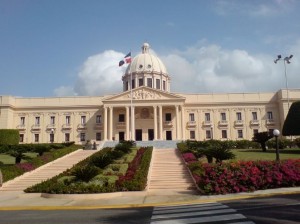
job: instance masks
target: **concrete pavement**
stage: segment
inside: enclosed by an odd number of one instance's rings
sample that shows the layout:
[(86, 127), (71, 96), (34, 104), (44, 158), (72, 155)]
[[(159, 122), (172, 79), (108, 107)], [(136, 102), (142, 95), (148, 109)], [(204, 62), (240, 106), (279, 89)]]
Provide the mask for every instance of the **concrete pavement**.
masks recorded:
[(187, 204), (200, 203), (215, 202), (227, 200), (235, 200), (247, 198), (261, 197), (265, 197), (274, 195), (287, 194), (300, 193), (300, 187), (296, 187), (292, 188), (282, 188), (266, 190), (262, 190), (249, 193), (240, 193), (223, 195), (205, 196), (187, 193), (169, 192), (160, 193), (156, 192), (126, 192), (114, 194), (115, 193), (103, 194), (57, 195), (42, 195), (39, 193), (9, 192), (0, 192), (0, 210), (48, 210), (79, 209), (113, 208), (126, 208), (135, 207), (158, 206), (164, 205)]

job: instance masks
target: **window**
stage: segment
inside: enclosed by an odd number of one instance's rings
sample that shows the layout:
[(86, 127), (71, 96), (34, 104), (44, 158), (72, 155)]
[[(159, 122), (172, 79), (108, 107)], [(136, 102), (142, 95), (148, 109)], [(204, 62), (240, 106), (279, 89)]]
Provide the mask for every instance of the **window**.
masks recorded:
[(65, 133), (65, 142), (69, 142), (70, 140), (70, 133)]
[(135, 80), (133, 78), (132, 83), (132, 89), (136, 88), (135, 87)]
[(125, 90), (127, 91), (129, 89), (129, 85), (128, 81), (126, 81)]
[(40, 117), (35, 117), (35, 125), (40, 125)]
[(258, 129), (253, 129), (253, 135), (257, 134), (258, 133)]
[(166, 81), (163, 81), (163, 90), (166, 90)]
[(54, 125), (55, 123), (55, 116), (51, 116), (50, 119), (50, 124)]
[(238, 134), (238, 138), (243, 138), (243, 130), (237, 130)]
[(190, 131), (190, 139), (195, 139), (195, 131)]
[(240, 121), (242, 120), (242, 116), (241, 112), (237, 112), (236, 114), (236, 118), (239, 122)]
[(160, 89), (160, 79), (156, 79), (156, 89)]
[(101, 132), (97, 132), (99, 133), (96, 133), (96, 141), (101, 141)]
[(34, 134), (34, 142), (39, 142), (39, 134)]
[(20, 117), (20, 125), (25, 125), (25, 117)]
[(272, 120), (273, 120), (273, 115), (272, 111), (268, 111), (270, 112), (267, 112), (267, 119)]
[(97, 115), (96, 118), (96, 123), (99, 124), (103, 122), (101, 121), (102, 119), (101, 115)]
[(205, 121), (210, 121), (210, 113), (205, 113)]
[(139, 86), (143, 86), (144, 84), (144, 82), (142, 81), (144, 81), (142, 77), (140, 80), (139, 78)]
[(258, 120), (257, 117), (257, 112), (252, 112), (252, 120), (256, 120), (254, 121)]
[(227, 130), (222, 130), (222, 134), (221, 132), (222, 136), (222, 138), (225, 139), (227, 139)]
[(171, 121), (172, 120), (171, 113), (166, 113), (165, 116), (165, 121)]
[(153, 88), (152, 87), (152, 78), (147, 78), (147, 87)]
[(22, 143), (24, 142), (24, 134), (20, 134), (19, 137), (19, 142)]
[(226, 113), (221, 113), (221, 121), (226, 121)]
[(86, 124), (86, 116), (81, 116), (81, 124)]
[(50, 133), (50, 142), (53, 143), (54, 141), (54, 134), (52, 133)]
[(86, 134), (84, 133), (80, 133), (80, 141), (85, 141)]
[(211, 130), (206, 130), (206, 139), (211, 139)]
[(195, 121), (194, 113), (190, 113), (189, 116), (189, 121), (193, 121), (191, 122)]
[(119, 114), (119, 122), (125, 122), (125, 115), (123, 114)]
[(70, 116), (66, 116), (66, 124), (70, 124), (71, 122), (71, 117)]

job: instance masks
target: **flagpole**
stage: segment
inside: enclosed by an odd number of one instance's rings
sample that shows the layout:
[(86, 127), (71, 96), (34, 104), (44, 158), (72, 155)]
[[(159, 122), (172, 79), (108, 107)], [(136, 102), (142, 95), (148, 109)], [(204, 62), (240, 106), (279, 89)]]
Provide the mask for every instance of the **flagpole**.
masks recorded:
[(130, 100), (131, 114), (130, 119), (131, 117), (131, 138), (132, 142), (134, 140), (133, 135), (134, 130), (132, 129), (134, 129), (133, 125), (134, 121), (133, 106), (133, 99), (132, 84), (132, 70), (130, 73), (130, 86), (131, 92), (130, 96), (131, 94)]

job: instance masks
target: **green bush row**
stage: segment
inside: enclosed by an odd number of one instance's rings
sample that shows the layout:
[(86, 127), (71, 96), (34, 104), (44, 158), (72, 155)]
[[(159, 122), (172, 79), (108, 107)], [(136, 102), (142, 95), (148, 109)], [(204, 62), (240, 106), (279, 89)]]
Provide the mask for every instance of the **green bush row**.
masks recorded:
[(0, 129), (0, 145), (15, 145), (19, 144), (19, 130), (13, 129)]

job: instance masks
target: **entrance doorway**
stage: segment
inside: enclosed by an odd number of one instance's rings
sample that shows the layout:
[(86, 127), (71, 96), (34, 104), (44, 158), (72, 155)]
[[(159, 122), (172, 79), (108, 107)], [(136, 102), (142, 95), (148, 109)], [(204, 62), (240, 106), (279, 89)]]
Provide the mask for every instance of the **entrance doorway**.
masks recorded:
[(136, 129), (135, 135), (136, 137), (136, 141), (142, 141), (142, 129)]
[(119, 141), (124, 141), (125, 139), (125, 132), (119, 132)]
[(172, 140), (172, 131), (166, 131), (166, 140)]
[(153, 141), (154, 137), (154, 129), (148, 129), (148, 139), (149, 141)]

